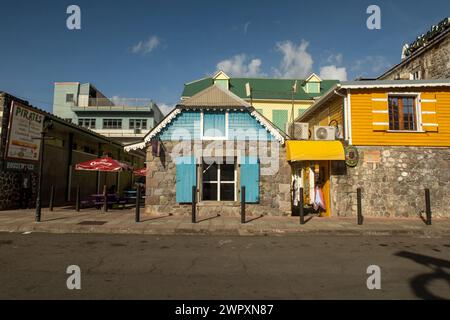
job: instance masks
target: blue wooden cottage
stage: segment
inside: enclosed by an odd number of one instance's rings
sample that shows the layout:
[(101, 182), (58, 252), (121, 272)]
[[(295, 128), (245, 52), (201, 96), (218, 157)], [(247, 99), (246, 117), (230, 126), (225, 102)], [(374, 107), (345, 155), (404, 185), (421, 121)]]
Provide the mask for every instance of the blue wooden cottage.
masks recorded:
[(199, 214), (239, 215), (240, 197), (241, 187), (246, 187), (246, 201), (249, 211), (259, 214), (276, 215), (288, 214), (291, 208), (290, 193), (290, 168), (285, 159), (285, 135), (276, 127), (259, 113), (248, 103), (226, 89), (214, 85), (181, 102), (155, 127), (147, 134), (142, 142), (126, 146), (124, 150), (146, 149), (147, 158), (146, 197), (146, 211), (150, 213), (190, 215), (193, 187), (197, 194)]

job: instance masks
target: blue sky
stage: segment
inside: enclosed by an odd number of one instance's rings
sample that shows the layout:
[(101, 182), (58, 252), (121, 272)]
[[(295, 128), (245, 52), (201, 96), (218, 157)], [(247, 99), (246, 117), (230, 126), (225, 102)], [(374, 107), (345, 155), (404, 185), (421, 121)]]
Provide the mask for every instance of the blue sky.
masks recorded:
[[(106, 95), (130, 98), (150, 98), (162, 105), (172, 105), (178, 102), (184, 83), (212, 74), (219, 67), (235, 76), (302, 77), (308, 72), (352, 79), (359, 76), (372, 77), (379, 75), (390, 66), (399, 62), (403, 43), (411, 41), (450, 14), (449, 0), (420, 2), (416, 1), (325, 1), (269, 1), (261, 0), (233, 1), (196, 1), (98, 1), (27, 1), (15, 0), (2, 3), (2, 18), (0, 22), (0, 89), (28, 100), (34, 105), (50, 111), (53, 97), (53, 83), (60, 81), (91, 82)], [(66, 28), (66, 8), (74, 3), (81, 8), (81, 30), (71, 31)], [(371, 3), (381, 7), (381, 30), (368, 30), (366, 9)]]

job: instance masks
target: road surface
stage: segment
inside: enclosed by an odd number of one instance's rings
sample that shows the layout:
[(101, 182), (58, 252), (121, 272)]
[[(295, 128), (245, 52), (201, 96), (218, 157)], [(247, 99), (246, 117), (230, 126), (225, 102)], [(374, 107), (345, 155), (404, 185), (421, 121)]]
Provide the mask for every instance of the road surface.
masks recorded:
[[(0, 237), (0, 299), (424, 299), (441, 298), (450, 299), (450, 238), (426, 238), (386, 236), (267, 236), (234, 237), (224, 236), (158, 236), (136, 235), (62, 234), (24, 234), (2, 233)], [(79, 266), (81, 271), (81, 290), (69, 290), (65, 282), (69, 276), (66, 272), (69, 265)], [(367, 285), (367, 268), (371, 265), (379, 266), (381, 273), (381, 290), (368, 290)]]

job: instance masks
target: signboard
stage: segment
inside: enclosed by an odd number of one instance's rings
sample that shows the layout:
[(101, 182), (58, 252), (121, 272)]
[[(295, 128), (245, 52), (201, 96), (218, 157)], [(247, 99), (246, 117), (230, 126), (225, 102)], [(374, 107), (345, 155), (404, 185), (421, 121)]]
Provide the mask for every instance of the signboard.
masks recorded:
[(26, 168), (30, 171), (34, 171), (35, 167), (35, 165), (34, 164), (30, 164), (13, 162), (7, 162), (6, 167), (7, 169), (14, 170), (22, 170)]
[(433, 25), (431, 29), (427, 33), (420, 36), (412, 43), (403, 47), (402, 57), (407, 57), (411, 56), (414, 52), (423, 47), (430, 42), (435, 38), (442, 33), (448, 28), (450, 27), (450, 18), (445, 18), (437, 25)]
[(39, 161), (39, 152), (41, 145), (40, 135), (43, 129), (44, 115), (33, 110), (13, 100), (11, 107), (6, 157), (12, 159), (16, 159), (32, 161)]

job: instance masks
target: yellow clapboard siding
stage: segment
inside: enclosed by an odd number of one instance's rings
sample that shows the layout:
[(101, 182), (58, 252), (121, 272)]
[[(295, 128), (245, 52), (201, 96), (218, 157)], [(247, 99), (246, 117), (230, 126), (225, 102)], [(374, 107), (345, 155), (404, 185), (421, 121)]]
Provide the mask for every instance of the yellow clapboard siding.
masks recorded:
[[(386, 114), (378, 115), (368, 115), (370, 107), (373, 104), (372, 97), (381, 98), (387, 95), (390, 91), (382, 92), (379, 88), (376, 93), (369, 90), (362, 90), (352, 93), (351, 98), (352, 122), (352, 136), (354, 145), (397, 145), (426, 146), (450, 146), (450, 92), (434, 92), (433, 90), (425, 91), (416, 90), (413, 92), (421, 94), (421, 100), (431, 100), (427, 102), (421, 102), (422, 112), (436, 112), (436, 114), (422, 114), (422, 123), (437, 123), (439, 127), (424, 127), (428, 132), (419, 132), (409, 133), (399, 132), (377, 131), (372, 130), (373, 126), (371, 120), (377, 121), (382, 119), (386, 119)], [(378, 101), (373, 106), (374, 110), (378, 110)], [(429, 132), (434, 129), (438, 130), (435, 132)], [(411, 90), (406, 91), (411, 93)]]

